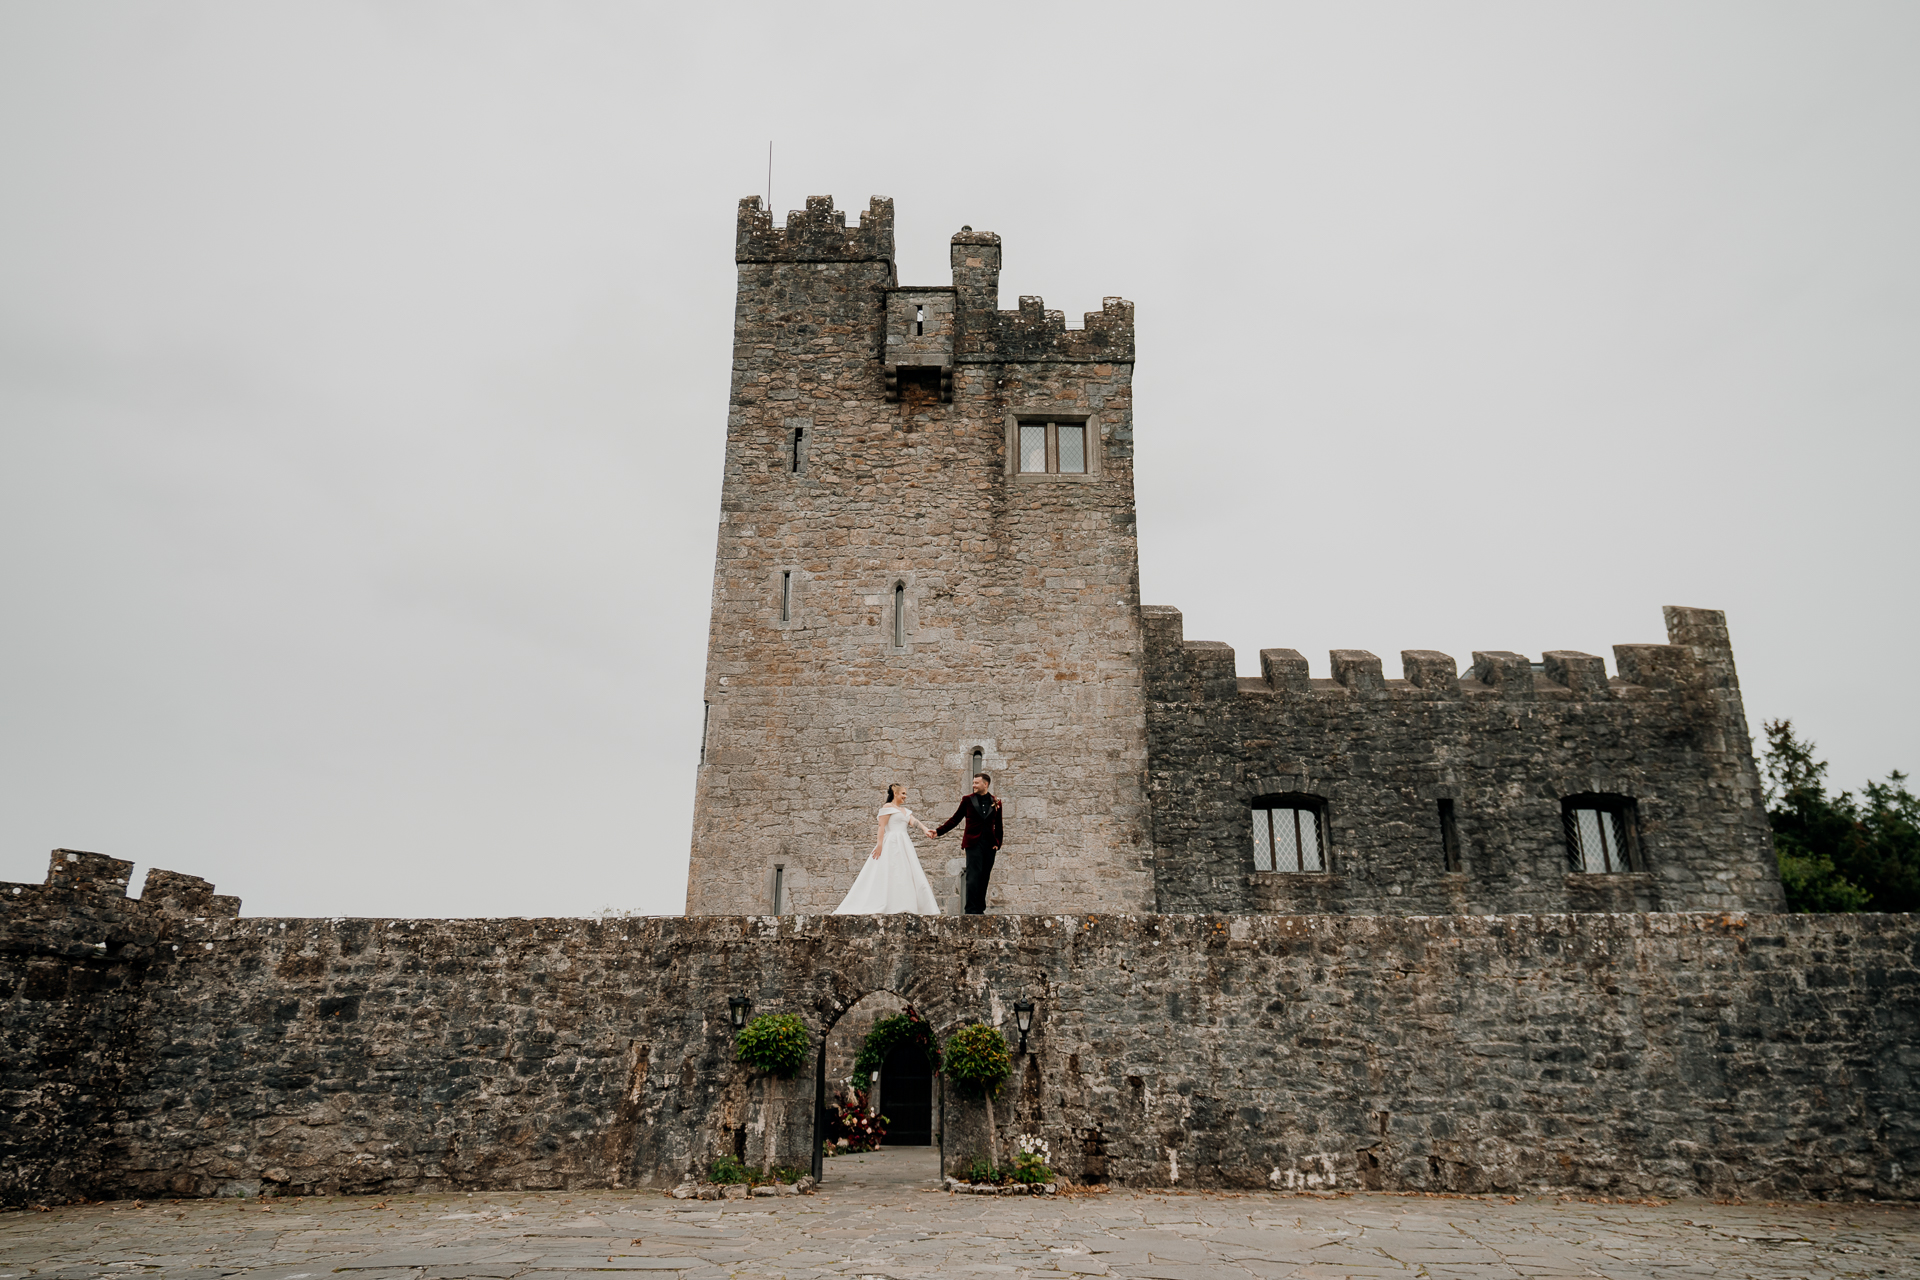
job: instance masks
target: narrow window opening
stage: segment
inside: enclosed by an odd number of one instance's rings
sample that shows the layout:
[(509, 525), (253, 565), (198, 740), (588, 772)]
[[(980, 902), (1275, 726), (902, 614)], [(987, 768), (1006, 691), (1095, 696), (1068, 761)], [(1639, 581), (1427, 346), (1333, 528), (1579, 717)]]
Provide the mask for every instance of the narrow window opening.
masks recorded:
[(783, 623), (791, 621), (792, 585), (792, 571), (783, 571), (782, 576), (780, 619)]
[(773, 914), (778, 915), (785, 914), (785, 907), (784, 864), (777, 864), (774, 869), (772, 896)]
[(905, 590), (903, 582), (897, 582), (894, 589), (893, 626), (893, 647), (904, 648), (904, 634)]
[(707, 741), (710, 729), (711, 707), (711, 701), (703, 701), (703, 714), (702, 729), (699, 750), (699, 764), (704, 765), (707, 761)]
[(790, 474), (799, 474), (802, 468), (804, 441), (804, 428), (795, 428), (793, 433), (791, 451)]
[(984, 752), (982, 748), (977, 747), (972, 750), (970, 761), (969, 779), (984, 772)]
[(925, 311), (924, 305), (916, 306), (916, 313), (914, 331), (916, 336), (922, 336), (924, 333)]
[(1441, 799), (1437, 801), (1440, 827), (1444, 871), (1457, 872), (1462, 869), (1460, 841), (1453, 799)]

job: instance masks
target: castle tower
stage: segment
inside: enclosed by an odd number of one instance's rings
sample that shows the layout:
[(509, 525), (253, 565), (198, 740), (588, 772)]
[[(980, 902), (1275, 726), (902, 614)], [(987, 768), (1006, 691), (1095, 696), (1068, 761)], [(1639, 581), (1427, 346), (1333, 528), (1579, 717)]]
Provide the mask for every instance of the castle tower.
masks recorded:
[[(887, 783), (905, 783), (910, 805), (931, 826), (948, 817), (977, 768), (992, 773), (1008, 828), (988, 903), (994, 913), (1153, 909), (1131, 440), (1132, 304), (1111, 297), (1076, 330), (1035, 298), (998, 310), (999, 236), (964, 229), (952, 238), (952, 284), (909, 288), (895, 283), (891, 200), (876, 198), (852, 230), (829, 197), (812, 197), (778, 229), (757, 197), (739, 205), (735, 338), (687, 908), (690, 914), (828, 912), (840, 901), (870, 850)], [(957, 910), (958, 831), (922, 849), (923, 862), (949, 911)]]

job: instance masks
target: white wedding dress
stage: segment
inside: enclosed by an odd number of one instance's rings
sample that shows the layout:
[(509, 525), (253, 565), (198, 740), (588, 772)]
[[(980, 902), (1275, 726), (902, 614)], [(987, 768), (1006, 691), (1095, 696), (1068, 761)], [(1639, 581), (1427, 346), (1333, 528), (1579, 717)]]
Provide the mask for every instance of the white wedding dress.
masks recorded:
[(833, 914), (888, 914), (892, 913), (939, 914), (940, 909), (907, 831), (913, 816), (911, 811), (889, 803), (878, 811), (888, 820), (879, 858), (865, 857), (855, 883)]

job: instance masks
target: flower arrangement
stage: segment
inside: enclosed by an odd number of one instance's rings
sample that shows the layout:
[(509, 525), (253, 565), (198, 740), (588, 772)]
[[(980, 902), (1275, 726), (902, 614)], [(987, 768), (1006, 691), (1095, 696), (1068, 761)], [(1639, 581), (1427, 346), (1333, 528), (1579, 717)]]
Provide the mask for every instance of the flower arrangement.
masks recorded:
[(839, 1095), (829, 1109), (827, 1138), (823, 1141), (828, 1155), (877, 1150), (881, 1147), (889, 1122), (886, 1116), (873, 1114), (868, 1105), (868, 1094), (862, 1090), (854, 1090), (849, 1093)]

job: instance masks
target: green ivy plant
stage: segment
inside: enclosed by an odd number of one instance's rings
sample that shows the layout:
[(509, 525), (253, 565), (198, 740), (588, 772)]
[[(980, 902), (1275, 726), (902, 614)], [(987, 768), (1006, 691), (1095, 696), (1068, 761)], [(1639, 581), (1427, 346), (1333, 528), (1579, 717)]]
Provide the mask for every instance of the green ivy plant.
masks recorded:
[(975, 1021), (960, 1028), (948, 1040), (946, 1048), (946, 1075), (962, 1096), (989, 1099), (996, 1094), (1011, 1068), (1010, 1056), (1004, 1039), (997, 1030)]
[(798, 1016), (790, 1014), (766, 1014), (752, 1019), (738, 1034), (736, 1042), (737, 1058), (750, 1066), (780, 1079), (790, 1078), (805, 1062), (808, 1046), (807, 1028)]
[(930, 1025), (909, 1005), (904, 1013), (878, 1018), (864, 1040), (856, 1058), (849, 1085), (853, 1090), (864, 1093), (871, 1089), (871, 1074), (882, 1066), (889, 1052), (902, 1041), (916, 1042), (925, 1054), (931, 1071), (937, 1075), (941, 1070), (942, 1057)]

